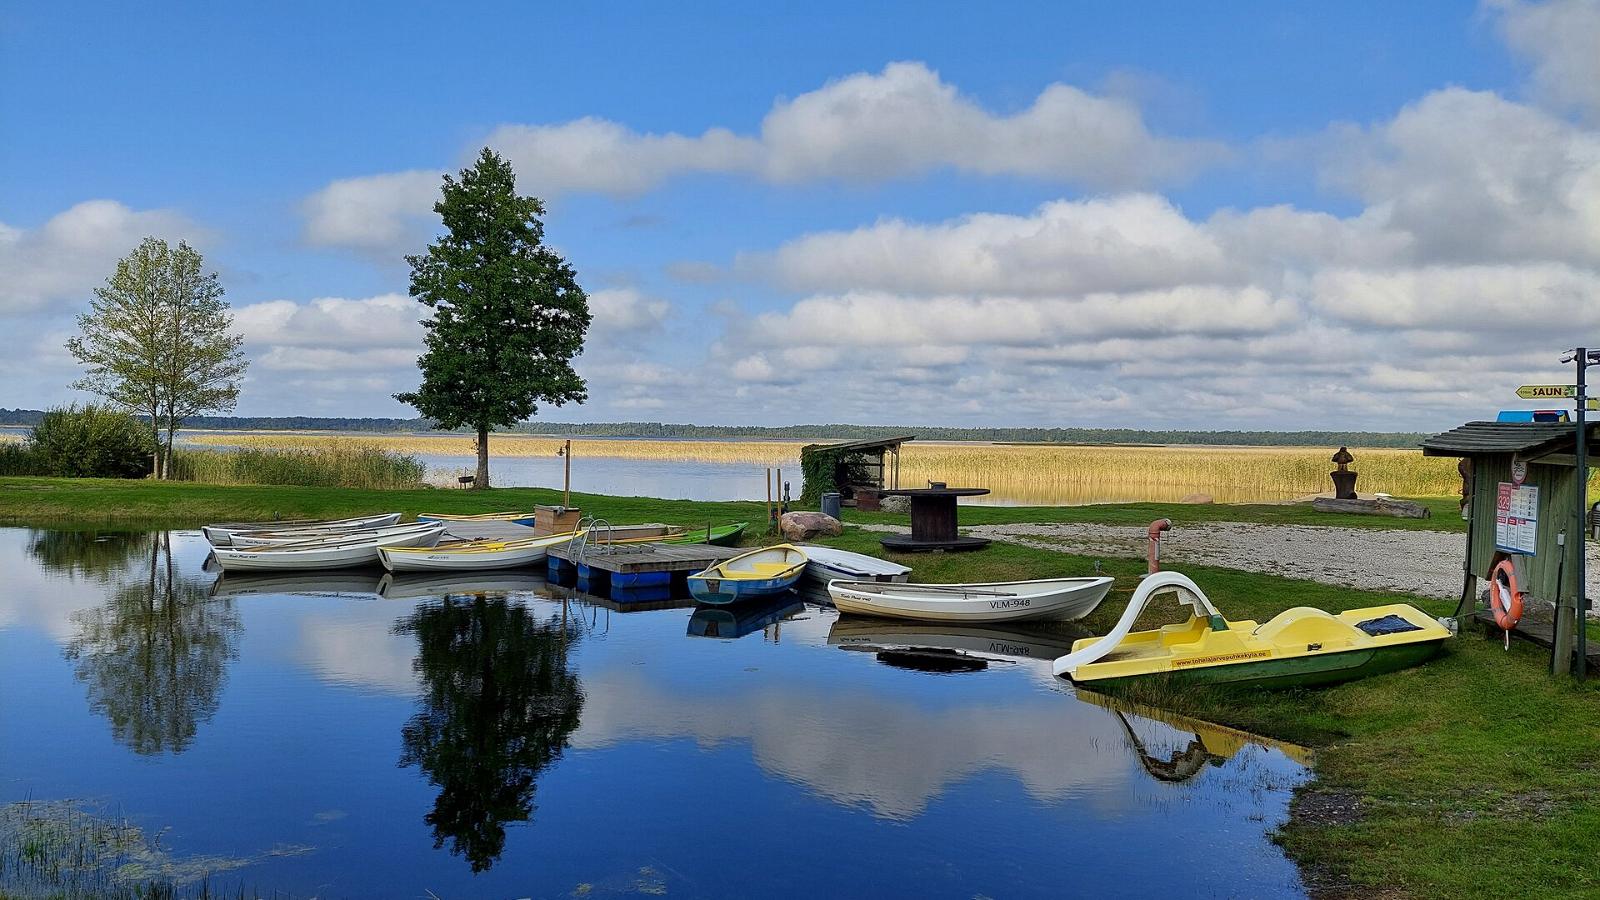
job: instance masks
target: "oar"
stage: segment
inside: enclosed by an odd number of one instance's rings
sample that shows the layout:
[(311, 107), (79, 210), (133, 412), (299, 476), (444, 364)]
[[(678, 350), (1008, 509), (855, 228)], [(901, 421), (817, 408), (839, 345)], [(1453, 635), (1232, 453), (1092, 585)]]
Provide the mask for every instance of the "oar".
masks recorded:
[[(968, 589), (955, 586), (948, 586), (921, 584), (907, 584), (903, 586), (910, 589), (963, 594), (968, 595), (1006, 597), (1016, 597), (1020, 595), (1013, 592), (1002, 592)], [(878, 582), (874, 584), (883, 584)]]

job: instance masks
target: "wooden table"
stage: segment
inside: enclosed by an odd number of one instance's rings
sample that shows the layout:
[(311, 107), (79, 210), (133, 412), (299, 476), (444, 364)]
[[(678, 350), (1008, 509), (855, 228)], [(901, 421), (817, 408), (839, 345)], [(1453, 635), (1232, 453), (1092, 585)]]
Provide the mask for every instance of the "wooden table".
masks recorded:
[(982, 488), (961, 488), (936, 487), (919, 489), (889, 489), (879, 491), (881, 496), (904, 496), (910, 498), (911, 535), (890, 535), (880, 540), (886, 550), (901, 552), (954, 551), (975, 550), (988, 545), (990, 541), (984, 538), (962, 536), (958, 534), (957, 497), (987, 495), (990, 490)]

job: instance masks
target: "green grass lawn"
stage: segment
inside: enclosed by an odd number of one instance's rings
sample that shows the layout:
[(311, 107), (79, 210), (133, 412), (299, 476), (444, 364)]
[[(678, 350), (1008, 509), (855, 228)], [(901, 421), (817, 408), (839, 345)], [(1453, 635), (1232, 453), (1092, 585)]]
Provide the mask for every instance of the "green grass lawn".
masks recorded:
[[(184, 482), (0, 477), (0, 522), (95, 525), (129, 523), (189, 526), (227, 520), (342, 516), (399, 509), (409, 517), (424, 512), (467, 513), (530, 509), (533, 505), (561, 503), (560, 491), (534, 488), (501, 488), (483, 492), (433, 489), (372, 490), (255, 485), (214, 485)], [(1466, 530), (1452, 498), (1420, 499), (1433, 513), (1429, 520), (1315, 512), (1305, 504), (1109, 504), (1069, 507), (963, 506), (960, 514), (963, 525), (1029, 522), (1078, 522), (1142, 526), (1157, 518), (1170, 518), (1177, 525), (1218, 521), (1451, 531)], [(704, 522), (706, 517), (762, 522), (767, 515), (764, 502), (703, 503), (573, 493), (573, 505), (616, 522), (663, 521), (673, 523)], [(906, 524), (906, 515), (846, 509), (846, 522)]]
[[(1420, 668), (1326, 689), (1272, 693), (1190, 689), (1180, 695), (1155, 690), (1132, 699), (1317, 748), (1317, 779), (1295, 795), (1291, 820), (1278, 837), (1317, 894), (1333, 896), (1500, 897), (1600, 895), (1600, 761), (1600, 691), (1546, 676), (1547, 653), (1520, 643), (1507, 652), (1468, 628), (1442, 657)], [(136, 525), (189, 528), (208, 521), (270, 517), (333, 516), (378, 510), (483, 512), (559, 502), (559, 492), (533, 489), (379, 491), (0, 478), (0, 522), (61, 526)], [(964, 507), (963, 522), (1080, 521), (1139, 526), (1161, 516), (1183, 523), (1225, 520), (1461, 530), (1453, 500), (1430, 501), (1435, 518), (1423, 521), (1315, 513), (1304, 507), (1140, 504), (1064, 508)], [(1266, 575), (1205, 567), (1185, 567), (1229, 617), (1263, 620), (1290, 606), (1309, 605), (1334, 611), (1399, 601), (1414, 603), (1439, 616), (1452, 612), (1454, 602), (1358, 591)], [(918, 581), (997, 581), (1090, 573), (1093, 559), (997, 543), (977, 553), (892, 557), (915, 566)], [(766, 513), (762, 503), (707, 503), (574, 495), (573, 504), (618, 523), (652, 521), (695, 524), (743, 519), (759, 525)], [(1118, 583), (1109, 601), (1083, 625), (1099, 634), (1110, 628), (1145, 567), (1141, 560), (1106, 559), (1103, 567)], [(850, 528), (834, 545), (882, 555), (875, 534)], [(849, 521), (904, 521), (904, 517), (846, 512)], [(1163, 605), (1156, 611), (1176, 621), (1179, 607)]]

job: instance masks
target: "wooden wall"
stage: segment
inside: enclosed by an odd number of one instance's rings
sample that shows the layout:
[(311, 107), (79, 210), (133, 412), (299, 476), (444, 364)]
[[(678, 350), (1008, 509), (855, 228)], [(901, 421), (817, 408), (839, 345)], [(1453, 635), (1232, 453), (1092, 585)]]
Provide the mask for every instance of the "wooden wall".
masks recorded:
[[(1563, 581), (1559, 595), (1570, 598), (1576, 594), (1575, 572), (1570, 558), (1565, 566), (1560, 566), (1560, 550), (1556, 544), (1557, 533), (1567, 531), (1569, 543), (1565, 550), (1570, 555), (1575, 540), (1581, 547), (1581, 537), (1573, 534), (1575, 511), (1572, 506), (1576, 489), (1576, 468), (1571, 466), (1536, 464), (1529, 465), (1525, 484), (1539, 486), (1538, 556), (1525, 558), (1525, 569), (1528, 583), (1518, 585), (1533, 599), (1553, 602), (1558, 596), (1558, 571)], [(1495, 522), (1498, 483), (1510, 481), (1511, 454), (1474, 457), (1474, 481), (1471, 511), (1472, 518), (1471, 571), (1480, 578), (1486, 579), (1498, 553), (1495, 546)]]

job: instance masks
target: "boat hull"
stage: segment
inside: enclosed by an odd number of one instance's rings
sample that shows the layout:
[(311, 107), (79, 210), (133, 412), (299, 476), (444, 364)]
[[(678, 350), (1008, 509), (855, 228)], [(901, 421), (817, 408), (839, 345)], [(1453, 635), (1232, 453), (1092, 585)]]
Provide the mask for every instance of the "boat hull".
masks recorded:
[(345, 544), (316, 544), (250, 548), (215, 547), (211, 555), (225, 572), (248, 571), (285, 571), (354, 568), (380, 564), (379, 547), (392, 545), (431, 546), (443, 532), (443, 525), (429, 532), (406, 534), (366, 541), (355, 541)]
[(1374, 648), (1365, 648), (1313, 656), (1300, 656), (1136, 675), (1090, 679), (1074, 679), (1074, 683), (1095, 690), (1117, 690), (1138, 682), (1164, 681), (1173, 685), (1229, 685), (1268, 689), (1283, 689), (1326, 686), (1407, 669), (1429, 661), (1441, 651), (1446, 637), (1424, 641)]
[(372, 516), (356, 517), (339, 520), (283, 520), (248, 523), (215, 523), (201, 527), (202, 535), (214, 546), (231, 546), (233, 533), (255, 531), (297, 529), (323, 529), (328, 531), (347, 530), (357, 530), (361, 528), (389, 526), (398, 523), (401, 514), (397, 512)]
[(1092, 612), (1109, 592), (1112, 579), (1102, 577), (1031, 582), (954, 586), (905, 585), (879, 588), (867, 582), (831, 582), (828, 593), (841, 613), (899, 619), (970, 624), (1039, 621), (1068, 621), (1082, 618)]
[(806, 579), (825, 585), (834, 580), (857, 581), (871, 581), (885, 583), (907, 583), (912, 570), (908, 567), (867, 555), (832, 548), (806, 545), (802, 547), (809, 560), (805, 574)]
[(690, 592), (698, 602), (714, 605), (726, 605), (744, 600), (771, 597), (789, 590), (800, 580), (801, 570), (789, 575), (765, 579), (732, 579), (711, 577), (691, 576), (687, 579)]

